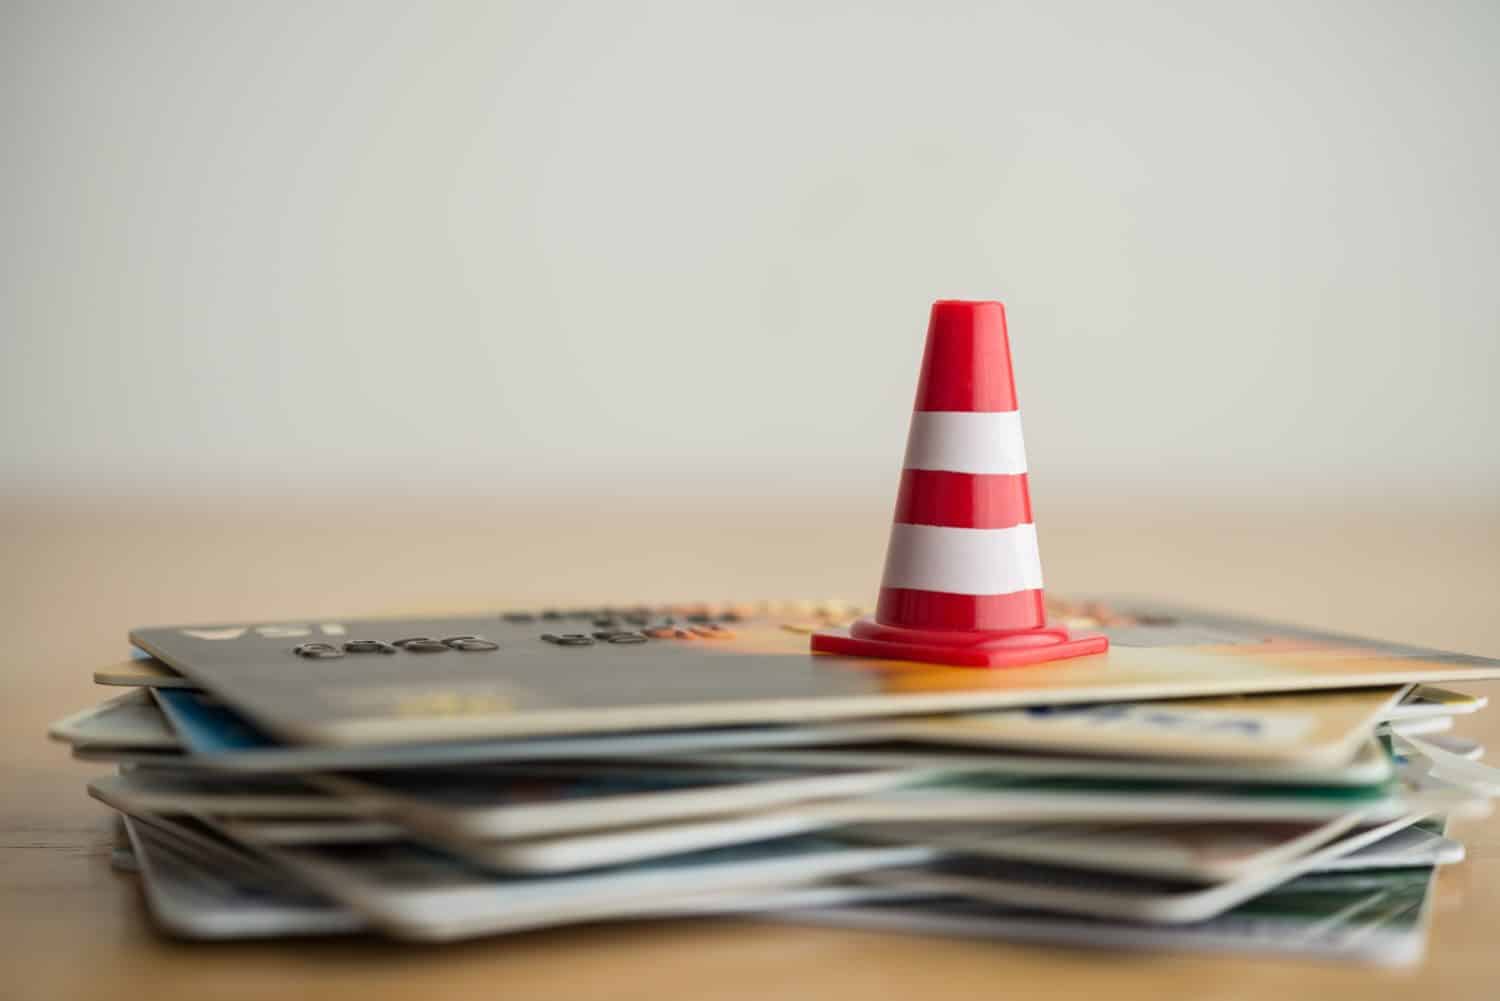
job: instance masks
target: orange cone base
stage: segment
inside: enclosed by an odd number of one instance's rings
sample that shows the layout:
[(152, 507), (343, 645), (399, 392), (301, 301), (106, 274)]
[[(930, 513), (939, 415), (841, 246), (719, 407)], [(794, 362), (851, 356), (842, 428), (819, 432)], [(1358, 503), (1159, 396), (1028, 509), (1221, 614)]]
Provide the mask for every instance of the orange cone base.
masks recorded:
[(857, 620), (848, 630), (816, 632), (811, 638), (812, 651), (870, 658), (910, 661), (974, 668), (1015, 667), (1104, 653), (1109, 647), (1108, 637), (1098, 634), (1073, 634), (1065, 627), (1049, 626), (1038, 629), (1003, 633), (991, 631), (925, 630), (882, 625), (869, 618)]

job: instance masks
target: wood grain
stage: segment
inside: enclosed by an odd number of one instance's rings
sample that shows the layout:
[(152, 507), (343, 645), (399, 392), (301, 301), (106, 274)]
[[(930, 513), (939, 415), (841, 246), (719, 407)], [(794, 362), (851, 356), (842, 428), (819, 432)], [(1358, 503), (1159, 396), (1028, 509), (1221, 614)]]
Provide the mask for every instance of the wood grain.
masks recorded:
[[(47, 722), (97, 700), (90, 670), (122, 656), (126, 629), (135, 625), (692, 598), (868, 597), (876, 586), (888, 510), (822, 501), (779, 510), (726, 502), (623, 506), (607, 498), (527, 503), (477, 500), (376, 502), (354, 497), (268, 501), (10, 500), (0, 505), (0, 615), (8, 640), (0, 755), (0, 998), (309, 996), (358, 999), (475, 997), (570, 998), (962, 997), (1044, 995), (1056, 998), (1491, 998), (1500, 995), (1500, 822), (1471, 822), (1458, 829), (1471, 857), (1441, 876), (1431, 948), (1421, 968), (1400, 972), (1263, 959), (1083, 951), (719, 920), (577, 928), (436, 948), (367, 941), (210, 945), (171, 942), (150, 930), (133, 880), (110, 871), (108, 812), (85, 797), (83, 783), (101, 769), (73, 762), (43, 735)], [(1060, 590), (1143, 593), (1416, 643), (1500, 656), (1496, 571), (1500, 560), (1500, 511), (1203, 510), (1146, 501), (1049, 508), (1040, 496), (1042, 550), (1050, 587)], [(1463, 722), (1458, 731), (1500, 747), (1500, 708)]]

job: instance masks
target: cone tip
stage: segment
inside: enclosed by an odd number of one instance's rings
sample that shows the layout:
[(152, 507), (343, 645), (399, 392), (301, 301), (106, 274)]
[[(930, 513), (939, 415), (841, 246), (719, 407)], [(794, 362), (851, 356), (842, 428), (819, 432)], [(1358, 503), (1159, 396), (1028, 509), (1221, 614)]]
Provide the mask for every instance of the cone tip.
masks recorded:
[(933, 302), (932, 309), (934, 313), (955, 314), (971, 314), (987, 312), (993, 310), (1004, 311), (1004, 304), (997, 300), (939, 299)]
[(932, 306), (915, 408), (919, 411), (1012, 411), (1017, 409), (1011, 365), (1004, 307), (999, 301), (938, 300)]

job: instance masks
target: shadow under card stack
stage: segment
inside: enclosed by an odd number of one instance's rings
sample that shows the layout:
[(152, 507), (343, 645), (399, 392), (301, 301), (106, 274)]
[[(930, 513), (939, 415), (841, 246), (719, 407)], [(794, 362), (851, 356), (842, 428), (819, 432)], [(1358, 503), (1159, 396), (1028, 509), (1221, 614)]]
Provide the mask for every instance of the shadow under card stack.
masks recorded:
[(1134, 599), (1061, 599), (1044, 591), (1003, 306), (945, 300), (933, 305), (882, 581), (869, 611), (841, 601), (643, 603), (438, 616), (173, 625), (134, 630), (131, 657), (94, 674), (115, 695), (52, 726), (76, 757), (116, 769), (90, 782), (88, 792), (123, 818), (117, 866), (138, 873), (150, 917), (165, 933), (194, 940), (373, 934), (436, 942), (589, 922), (720, 916), (1109, 948), (1277, 953), (1399, 964), (1421, 958), (1435, 871), (1464, 857), (1447, 821), (1484, 816), (1500, 777), (1451, 726), (1487, 701), (1445, 686), (1500, 677), (1500, 662)]

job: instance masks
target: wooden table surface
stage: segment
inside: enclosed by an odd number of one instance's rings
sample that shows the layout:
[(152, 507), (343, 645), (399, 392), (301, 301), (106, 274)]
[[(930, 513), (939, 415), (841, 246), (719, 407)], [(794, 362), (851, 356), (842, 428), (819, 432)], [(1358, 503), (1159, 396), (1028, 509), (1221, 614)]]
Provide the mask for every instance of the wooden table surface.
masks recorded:
[[(0, 997), (9, 998), (413, 998), (690, 998), (1084, 996), (1117, 1001), (1140, 998), (1500, 998), (1500, 819), (1460, 825), (1470, 859), (1441, 873), (1428, 958), (1418, 969), (1394, 972), (1317, 962), (1059, 949), (731, 920), (702, 920), (565, 929), (442, 947), (413, 947), (372, 940), (210, 945), (169, 941), (151, 931), (133, 878), (111, 872), (108, 812), (85, 796), (83, 782), (103, 769), (74, 762), (43, 734), (48, 722), (99, 699), (90, 670), (123, 655), (126, 630), (135, 625), (188, 621), (279, 620), (436, 609), (459, 610), (615, 601), (779, 597), (867, 597), (876, 586), (888, 511), (826, 502), (774, 510), (748, 502), (633, 504), (606, 497), (549, 503), (375, 501), (355, 497), (267, 501), (13, 500), (0, 503), (0, 617), (10, 649), (3, 662), (4, 728), (0, 737)], [(1049, 586), (1060, 592), (1133, 592), (1500, 657), (1500, 510), (1215, 510), (1116, 500), (1094, 511), (1037, 497)], [(1499, 708), (1462, 722), (1458, 731), (1500, 745)]]

